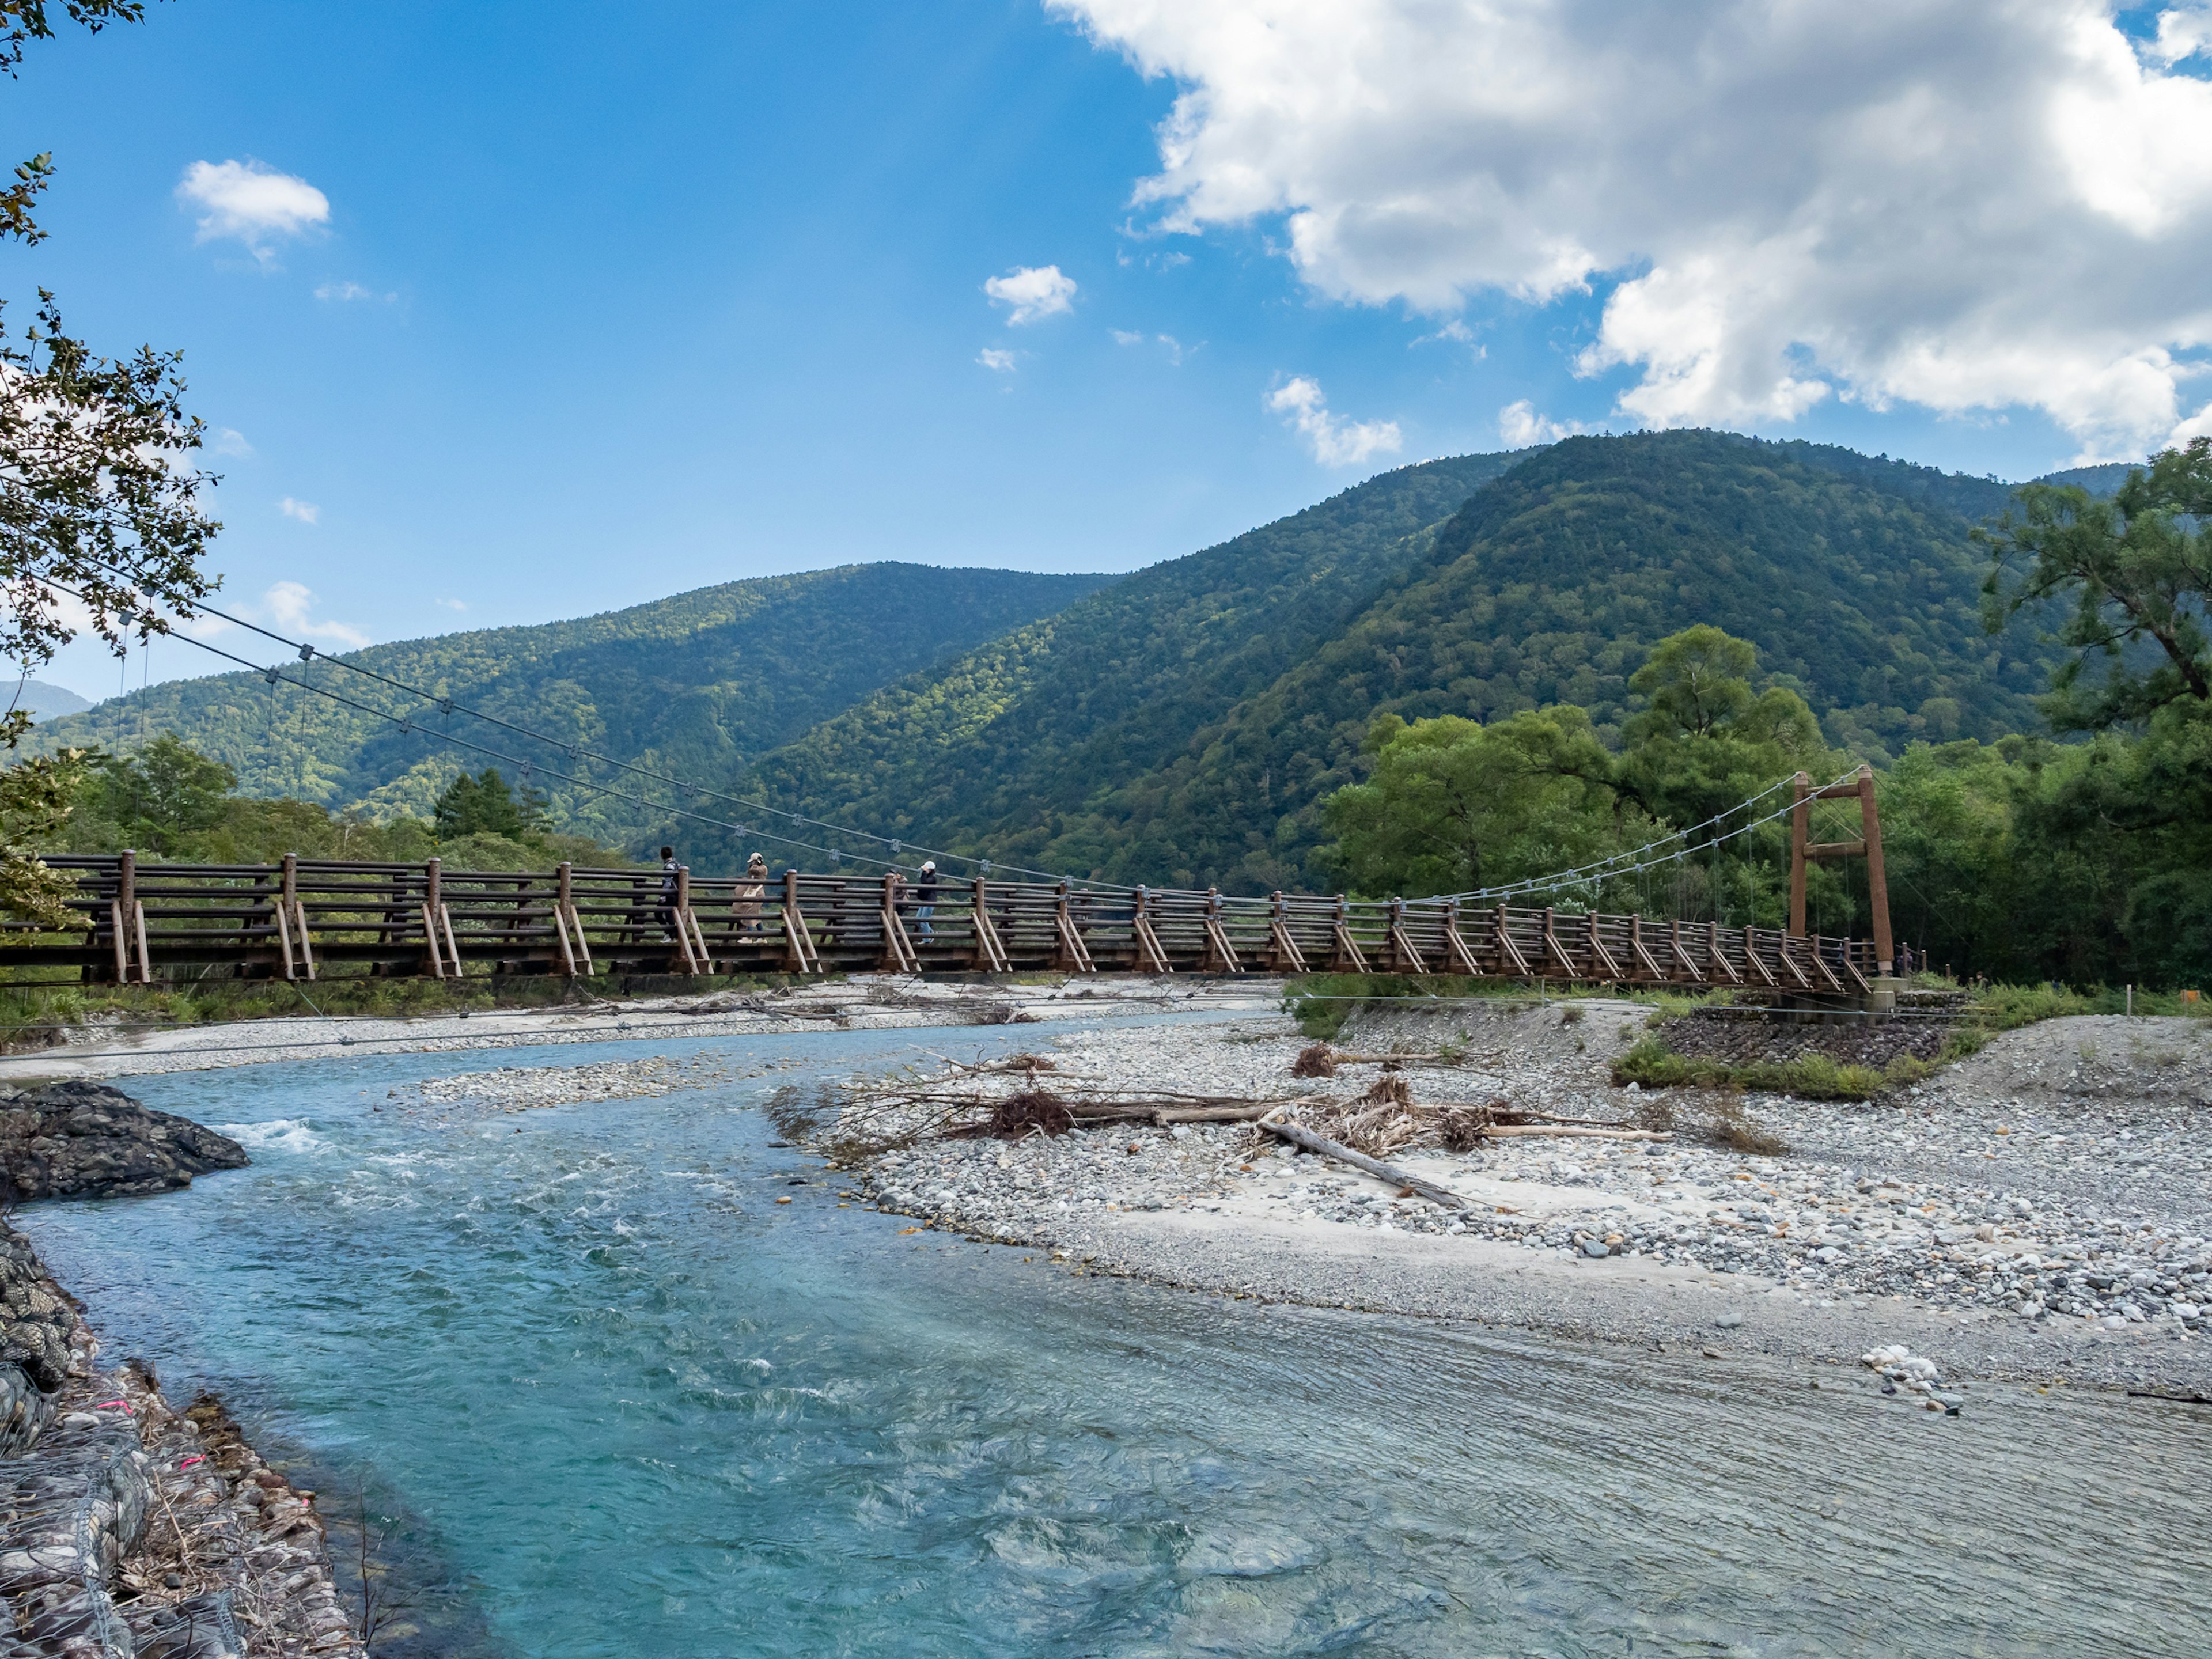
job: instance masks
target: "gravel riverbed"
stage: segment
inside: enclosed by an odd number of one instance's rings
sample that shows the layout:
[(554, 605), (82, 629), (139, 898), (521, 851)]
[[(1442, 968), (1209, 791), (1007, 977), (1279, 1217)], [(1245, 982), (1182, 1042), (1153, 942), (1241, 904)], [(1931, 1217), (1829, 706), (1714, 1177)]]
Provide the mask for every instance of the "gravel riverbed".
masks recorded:
[[(2087, 1018), (2025, 1029), (1888, 1103), (1849, 1104), (1747, 1096), (1741, 1115), (1790, 1151), (1758, 1157), (1679, 1133), (1671, 1141), (1503, 1139), (1467, 1154), (1413, 1147), (1392, 1161), (1469, 1200), (1458, 1211), (1411, 1197), (1331, 1159), (1300, 1155), (1247, 1125), (1116, 1126), (1019, 1141), (927, 1140), (871, 1159), (864, 1175), (879, 1206), (991, 1239), (1049, 1248), (1071, 1262), (1237, 1293), (1483, 1317), (1657, 1341), (1751, 1340), (1839, 1360), (1897, 1339), (1944, 1349), (1947, 1372), (2047, 1375), (2212, 1394), (2212, 1235), (2204, 1128), (2212, 1118), (2212, 1034), (2198, 1021)], [(1457, 1064), (1406, 1062), (1401, 1072), (1419, 1102), (1503, 1100), (1521, 1109), (1612, 1122), (1705, 1120), (1694, 1092), (1621, 1090), (1610, 1084), (1608, 1060), (1647, 1032), (1649, 1011), (1627, 1002), (1591, 1001), (1392, 1015), (1347, 1028), (1339, 1043), (1370, 1051), (1458, 1048)], [(1293, 1080), (1299, 1037), (1285, 1018), (1074, 1033), (1052, 1044), (1053, 1088), (1084, 1084), (1222, 1095), (1346, 1098), (1380, 1075), (1379, 1065), (1348, 1066), (1335, 1079)], [(963, 1085), (1011, 1091), (1022, 1079), (994, 1075)], [(1670, 1293), (1720, 1290), (1729, 1305)]]

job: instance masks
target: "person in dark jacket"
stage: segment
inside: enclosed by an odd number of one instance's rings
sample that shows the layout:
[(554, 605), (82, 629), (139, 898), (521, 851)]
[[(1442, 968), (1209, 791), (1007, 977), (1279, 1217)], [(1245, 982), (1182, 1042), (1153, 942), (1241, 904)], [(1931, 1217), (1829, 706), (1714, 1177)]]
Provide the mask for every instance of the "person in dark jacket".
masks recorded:
[(659, 921), (670, 939), (677, 937), (676, 904), (678, 888), (678, 874), (680, 867), (675, 857), (672, 847), (665, 846), (659, 849), (661, 859), (660, 908), (658, 912)]
[(933, 919), (938, 895), (939, 876), (933, 860), (924, 860), (915, 884), (919, 936), (926, 939), (933, 938)]

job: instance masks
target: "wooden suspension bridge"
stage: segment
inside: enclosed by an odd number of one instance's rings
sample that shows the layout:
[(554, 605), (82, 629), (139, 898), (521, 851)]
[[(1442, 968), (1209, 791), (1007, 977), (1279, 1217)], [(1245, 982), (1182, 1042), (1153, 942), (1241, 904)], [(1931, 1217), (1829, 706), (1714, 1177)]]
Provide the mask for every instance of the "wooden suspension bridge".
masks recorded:
[[(1891, 953), (1869, 779), (1818, 792), (1801, 779), (1793, 826), (1792, 927), (1771, 929), (1442, 899), (1379, 901), (1279, 893), (1260, 899), (1185, 890), (1097, 890), (1061, 883), (975, 879), (921, 890), (895, 872), (878, 877), (787, 871), (774, 880), (570, 866), (536, 872), (450, 872), (442, 866), (284, 859), (279, 865), (229, 866), (141, 862), (134, 854), (51, 856), (46, 862), (77, 881), (67, 904), (80, 925), (57, 930), (15, 924), (0, 934), (0, 963), (76, 968), (84, 980), (128, 983), (215, 975), (312, 981), (327, 971), (453, 978), (477, 963), (503, 975), (927, 973), (1101, 972), (1220, 975), (1328, 971), (1747, 989), (1784, 997), (1863, 1001), (1887, 975)], [(1875, 940), (1812, 936), (1804, 930), (1802, 871), (1808, 859), (1848, 854), (1868, 856), (1876, 897)], [(1866, 808), (1865, 841), (1814, 847), (1806, 841), (1807, 806), (1820, 794), (1861, 795)]]

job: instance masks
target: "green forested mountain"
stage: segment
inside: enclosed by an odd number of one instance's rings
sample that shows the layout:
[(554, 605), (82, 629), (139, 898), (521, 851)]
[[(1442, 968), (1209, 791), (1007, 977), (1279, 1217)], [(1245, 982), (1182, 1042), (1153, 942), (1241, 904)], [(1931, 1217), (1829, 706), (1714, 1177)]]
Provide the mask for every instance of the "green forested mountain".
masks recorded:
[[(878, 688), (1054, 612), (1113, 579), (879, 563), (725, 584), (607, 614), (548, 624), (474, 631), (374, 647), (342, 658), (600, 753), (716, 784), (733, 781), (756, 755), (793, 738)], [(161, 684), (38, 727), (40, 745), (134, 750), (166, 731), (235, 770), (242, 793), (428, 818), (437, 794), (459, 771), (481, 769), (485, 758), (245, 672)], [(667, 823), (629, 802), (576, 792), (544, 779), (556, 826), (616, 843), (667, 833)], [(313, 682), (434, 729), (446, 723), (428, 707), (325, 660), (305, 669)], [(567, 770), (607, 771), (457, 715), (454, 734)], [(276, 659), (279, 647), (227, 635), (225, 647)]]
[(1519, 457), (1496, 453), (1427, 462), (1389, 471), (1310, 508), (1198, 553), (1139, 571), (1060, 613), (869, 696), (763, 762), (756, 775), (766, 798), (893, 834), (997, 841), (1012, 836), (1031, 854), (1042, 845), (1030, 826), (1078, 813), (1099, 789), (1127, 784), (1170, 765), (1199, 732), (1271, 685), (1424, 563), (1435, 528)]
[(1804, 443), (1770, 444), (1717, 433), (1676, 432), (1570, 440), (1534, 454), (1407, 468), (1218, 549), (1134, 576), (1042, 624), (876, 694), (760, 764), (768, 792), (819, 812), (1045, 868), (1248, 890), (1314, 882), (1319, 797), (1358, 775), (1360, 741), (1375, 714), (1495, 716), (1559, 702), (1589, 707), (1603, 733), (1630, 711), (1627, 681), (1651, 643), (1692, 623), (1711, 623), (1757, 644), (1769, 673), (1808, 698), (1833, 741), (1881, 763), (1916, 738), (1988, 737), (2033, 728), (2050, 660), (2032, 635), (1985, 636), (1978, 605), (1985, 556), (1969, 541), (1972, 521), (2003, 510), (2010, 487)]

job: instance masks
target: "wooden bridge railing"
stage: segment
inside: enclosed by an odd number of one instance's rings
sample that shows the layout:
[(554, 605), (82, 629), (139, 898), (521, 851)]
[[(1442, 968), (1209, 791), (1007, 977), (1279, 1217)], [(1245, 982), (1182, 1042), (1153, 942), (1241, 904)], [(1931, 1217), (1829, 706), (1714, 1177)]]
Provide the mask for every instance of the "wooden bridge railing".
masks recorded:
[(336, 963), (383, 974), (449, 976), (477, 962), (500, 971), (581, 975), (614, 969), (658, 973), (1114, 970), (1168, 973), (1347, 971), (1734, 988), (1791, 995), (1861, 997), (1877, 972), (1873, 944), (1758, 928), (1433, 900), (1368, 901), (1303, 894), (1249, 899), (1190, 890), (1091, 891), (1059, 884), (981, 880), (940, 884), (926, 918), (916, 890), (897, 877), (788, 872), (763, 886), (680, 872), (670, 893), (659, 870), (558, 869), (523, 873), (445, 871), (442, 866), (286, 860), (275, 866), (143, 864), (128, 854), (49, 857), (51, 866), (76, 875), (78, 927), (55, 932), (16, 926), (0, 932), (0, 963), (78, 966), (89, 979), (142, 982), (170, 968), (228, 969), (244, 975), (309, 980)]

